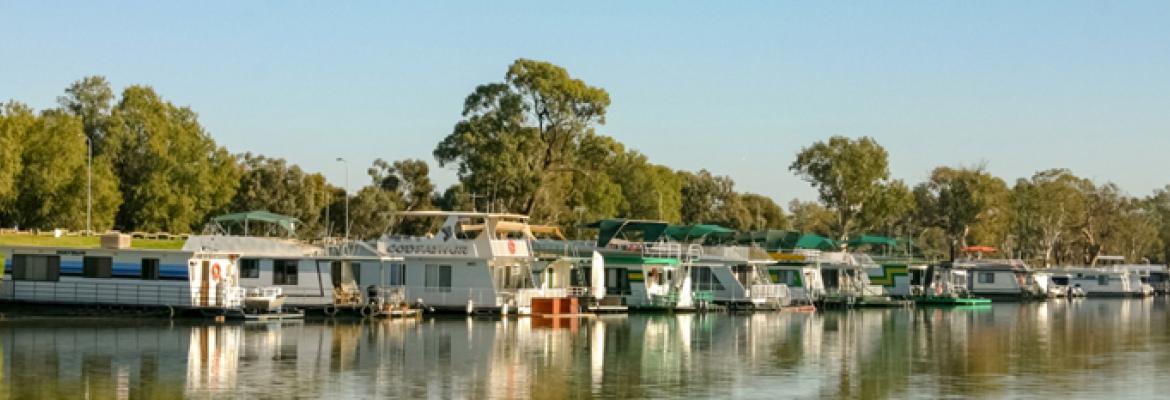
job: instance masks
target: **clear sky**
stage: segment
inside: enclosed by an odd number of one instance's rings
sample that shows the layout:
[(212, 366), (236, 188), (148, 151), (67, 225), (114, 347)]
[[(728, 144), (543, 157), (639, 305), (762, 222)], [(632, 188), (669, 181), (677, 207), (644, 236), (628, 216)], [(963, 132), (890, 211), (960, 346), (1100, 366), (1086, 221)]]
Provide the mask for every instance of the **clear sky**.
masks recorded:
[[(1010, 182), (1041, 169), (1062, 167), (1099, 181), (1112, 180), (1134, 195), (1142, 195), (1170, 183), (1167, 165), (1170, 146), (1170, 2), (982, 1), (958, 2), (638, 2), (597, 0), (585, 2), (315, 2), (112, 2), (0, 1), (0, 99), (15, 99), (39, 108), (51, 107), (67, 85), (88, 74), (106, 75), (118, 90), (129, 84), (149, 84), (173, 103), (192, 107), (214, 139), (234, 152), (248, 151), (287, 159), (342, 185), (345, 169), (334, 158), (350, 159), (352, 188), (366, 183), (365, 168), (375, 159), (421, 158), (433, 163), (430, 151), (458, 120), (463, 98), (478, 84), (502, 80), (506, 67), (519, 56), (550, 61), (612, 95), (608, 123), (599, 130), (648, 155), (653, 161), (681, 169), (705, 169), (734, 177), (739, 189), (769, 195), (784, 203), (792, 198), (813, 199), (816, 193), (786, 169), (800, 148), (833, 135), (872, 136), (889, 150), (892, 174), (913, 184), (924, 179), (933, 166), (983, 164)], [(454, 181), (453, 171), (433, 173), (442, 188)]]

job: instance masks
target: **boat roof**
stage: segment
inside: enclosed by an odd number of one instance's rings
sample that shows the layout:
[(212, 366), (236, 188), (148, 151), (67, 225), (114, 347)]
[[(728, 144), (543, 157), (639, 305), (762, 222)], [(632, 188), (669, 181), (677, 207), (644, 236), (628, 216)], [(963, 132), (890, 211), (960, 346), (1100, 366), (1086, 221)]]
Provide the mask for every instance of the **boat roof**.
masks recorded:
[(210, 220), (218, 224), (227, 223), (246, 224), (252, 221), (266, 222), (277, 226), (283, 229), (290, 235), (294, 234), (297, 226), (303, 225), (302, 221), (294, 217), (274, 213), (263, 210), (255, 210), (251, 211), (234, 213), (217, 216)]
[(691, 225), (671, 225), (664, 231), (666, 235), (673, 239), (680, 241), (688, 241), (692, 239), (704, 239), (709, 236), (726, 238), (734, 236), (737, 231), (719, 225), (707, 224), (693, 224)]
[(653, 242), (661, 238), (664, 233), (669, 226), (667, 222), (662, 221), (650, 220), (614, 219), (603, 219), (590, 224), (584, 225), (584, 227), (589, 228), (599, 229), (599, 233), (597, 243), (598, 247), (605, 247), (620, 233), (628, 230), (641, 231), (644, 242)]

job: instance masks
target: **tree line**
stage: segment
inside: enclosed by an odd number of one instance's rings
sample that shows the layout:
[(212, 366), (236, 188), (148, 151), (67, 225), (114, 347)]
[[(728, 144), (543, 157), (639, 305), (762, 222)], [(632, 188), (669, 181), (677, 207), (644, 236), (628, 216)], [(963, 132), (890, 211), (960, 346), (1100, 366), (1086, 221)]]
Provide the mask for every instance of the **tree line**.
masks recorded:
[[(282, 159), (248, 153), (234, 154), (216, 144), (190, 108), (173, 105), (147, 86), (133, 85), (116, 94), (102, 76), (85, 77), (66, 88), (55, 108), (37, 111), (12, 99), (0, 108), (0, 227), (84, 229), (85, 225), (88, 153), (92, 144), (93, 230), (196, 232), (210, 216), (233, 211), (265, 210), (297, 217), (303, 222), (298, 233), (307, 238), (341, 234), (348, 199), (352, 237), (375, 237), (395, 225), (394, 212), (409, 210), (471, 210), (525, 213), (538, 223), (559, 225), (572, 236), (580, 223), (610, 217), (718, 224), (739, 230), (795, 229), (840, 239), (867, 232), (912, 240), (917, 254), (940, 258), (952, 257), (969, 244), (989, 245), (1011, 255), (1050, 264), (1092, 262), (1101, 254), (1118, 254), (1137, 259), (1165, 260), (1170, 242), (1170, 186), (1145, 197), (1130, 197), (1112, 183), (1098, 184), (1061, 169), (1045, 170), (1011, 184), (988, 173), (984, 165), (937, 167), (926, 181), (913, 186), (890, 177), (887, 152), (873, 138), (832, 137), (799, 150), (789, 169), (818, 189), (818, 202), (792, 200), (785, 210), (770, 197), (737, 191), (733, 179), (706, 171), (680, 171), (652, 162), (643, 154), (596, 130), (604, 124), (611, 97), (606, 91), (571, 76), (565, 68), (546, 62), (521, 58), (510, 65), (501, 81), (478, 85), (463, 101), (462, 116), (432, 151), (437, 166), (456, 170), (458, 182), (440, 191), (430, 179), (430, 164), (420, 159), (375, 162), (367, 169), (368, 183), (352, 194)], [(429, 227), (413, 223), (395, 230), (423, 230)]]

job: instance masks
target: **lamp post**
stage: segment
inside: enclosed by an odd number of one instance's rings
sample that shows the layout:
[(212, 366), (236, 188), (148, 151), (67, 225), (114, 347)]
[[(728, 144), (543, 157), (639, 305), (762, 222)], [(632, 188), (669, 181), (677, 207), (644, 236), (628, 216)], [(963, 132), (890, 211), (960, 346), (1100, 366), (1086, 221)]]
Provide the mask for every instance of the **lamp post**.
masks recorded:
[(345, 194), (345, 238), (347, 241), (350, 233), (349, 206), (348, 188), (349, 184), (349, 171), (348, 162), (345, 158), (338, 157), (336, 160), (345, 164), (345, 186), (344, 190)]
[(92, 226), (92, 170), (93, 148), (92, 138), (87, 134), (82, 133), (86, 139), (88, 147), (87, 170), (87, 199), (86, 222), (86, 235), (93, 235)]

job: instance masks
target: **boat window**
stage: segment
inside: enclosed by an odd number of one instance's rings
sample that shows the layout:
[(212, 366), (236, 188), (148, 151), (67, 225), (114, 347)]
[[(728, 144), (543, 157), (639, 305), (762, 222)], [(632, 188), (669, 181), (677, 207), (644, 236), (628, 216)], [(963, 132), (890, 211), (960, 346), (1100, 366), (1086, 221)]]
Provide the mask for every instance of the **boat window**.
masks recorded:
[(394, 263), (396, 264), (390, 264), (388, 271), (389, 275), (387, 280), (389, 286), (402, 286), (406, 285), (406, 269), (404, 264)]
[(60, 269), (60, 256), (54, 255), (25, 255), (17, 254), (13, 256), (12, 275), (12, 280), (35, 281), (58, 281)]
[(632, 294), (632, 291), (630, 283), (630, 273), (628, 269), (624, 268), (615, 268), (609, 269), (605, 269), (606, 291), (608, 293), (624, 295), (628, 295)]
[(452, 270), (450, 265), (442, 265), (428, 264), (426, 267), (425, 286), (429, 289), (438, 291), (449, 292), (452, 284)]
[(92, 257), (88, 256), (83, 258), (83, 276), (87, 278), (110, 278), (112, 275), (112, 257)]
[(995, 284), (995, 273), (989, 272), (982, 272), (978, 274), (978, 282), (982, 284)]
[(298, 271), (298, 260), (273, 260), (273, 285), (298, 285), (299, 272)]
[(692, 279), (697, 290), (710, 291), (721, 291), (725, 289), (718, 278), (714, 275), (709, 267), (696, 267), (692, 269)]
[(151, 258), (145, 258), (141, 260), (141, 279), (146, 280), (159, 280), (159, 259)]
[(259, 259), (240, 259), (240, 274), (242, 279), (255, 279), (259, 278), (260, 268), (259, 263)]
[(835, 289), (841, 286), (839, 281), (843, 279), (840, 276), (840, 271), (832, 269), (822, 269), (821, 273), (822, 281), (825, 287), (829, 289)]
[(1109, 284), (1109, 279), (1108, 275), (1100, 275), (1096, 278), (1098, 278), (1098, 285), (1100, 286), (1104, 286)]

